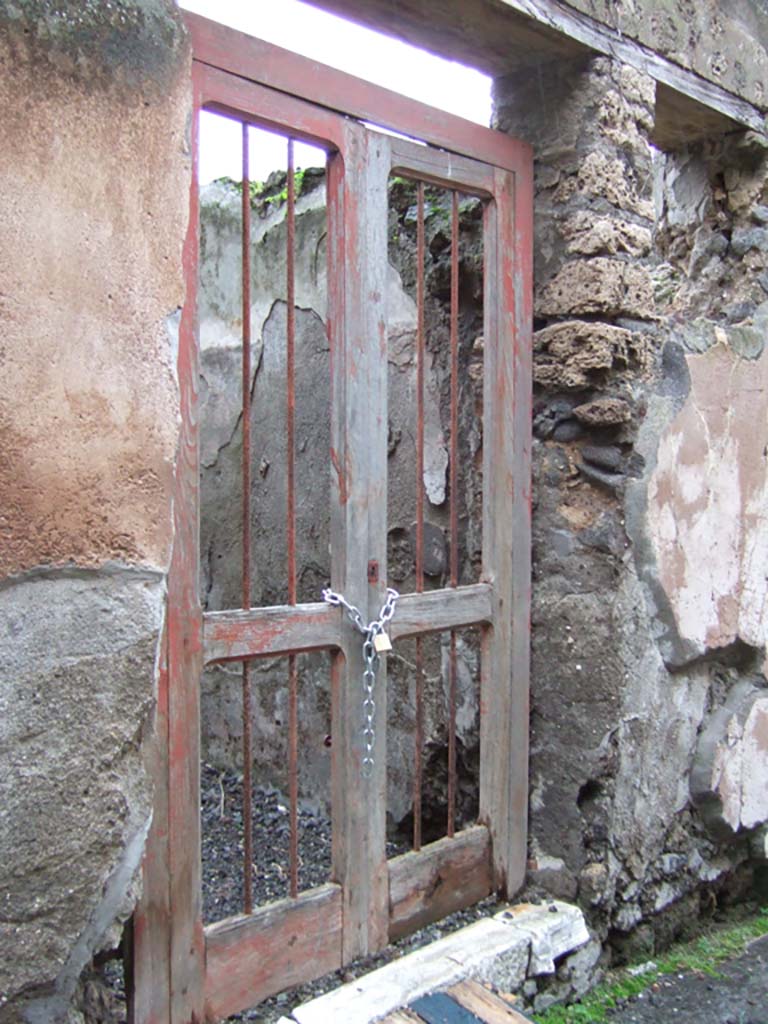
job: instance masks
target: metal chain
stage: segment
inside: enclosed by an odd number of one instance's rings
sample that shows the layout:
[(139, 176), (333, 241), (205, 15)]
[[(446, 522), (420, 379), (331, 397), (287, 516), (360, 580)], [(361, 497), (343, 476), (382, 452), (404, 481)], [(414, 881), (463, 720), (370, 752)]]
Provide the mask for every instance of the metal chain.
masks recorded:
[(341, 595), (326, 587), (322, 592), (322, 599), (330, 605), (343, 608), (352, 624), (364, 637), (362, 648), (364, 667), (362, 679), (364, 697), (362, 706), (363, 716), (362, 738), (365, 752), (361, 764), (361, 773), (364, 778), (370, 778), (373, 772), (374, 762), (373, 754), (375, 739), (374, 722), (376, 706), (374, 696), (376, 677), (380, 656), (375, 646), (375, 637), (386, 632), (386, 625), (394, 615), (396, 603), (400, 595), (395, 589), (387, 588), (386, 599), (378, 617), (366, 625), (359, 610)]

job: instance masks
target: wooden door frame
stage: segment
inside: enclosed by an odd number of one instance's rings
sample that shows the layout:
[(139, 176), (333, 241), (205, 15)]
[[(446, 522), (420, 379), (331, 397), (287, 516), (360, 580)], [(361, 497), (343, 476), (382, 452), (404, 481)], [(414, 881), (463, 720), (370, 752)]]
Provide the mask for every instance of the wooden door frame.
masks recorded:
[[(470, 865), (493, 858), (489, 884), (511, 894), (523, 883), (526, 850), (530, 599), (530, 452), (532, 280), (532, 152), (527, 145), (196, 16), (185, 14), (193, 44), (193, 171), (188, 232), (183, 255), (186, 286), (178, 361), (182, 429), (174, 483), (174, 540), (159, 678), (154, 751), (155, 813), (143, 865), (144, 890), (133, 925), (131, 1021), (135, 1024), (183, 1024), (206, 1021), (236, 1010), (242, 971), (242, 940), (252, 943), (248, 969), (269, 972), (256, 923), (279, 937), (283, 912), (291, 919), (291, 935), (309, 934), (303, 916), (322, 917), (339, 944), (303, 943), (281, 968), (280, 989), (300, 980), (294, 961), (314, 957), (320, 974), (384, 945), (390, 936), (413, 927), (413, 907), (396, 897), (426, 865), (446, 857), (443, 847), (372, 864), (358, 837), (369, 830), (373, 846), (383, 851), (383, 797), (352, 808), (347, 795), (357, 787), (348, 726), (358, 709), (359, 694), (341, 683), (340, 658), (335, 659), (334, 813), (356, 818), (345, 845), (334, 847), (334, 877), (354, 880), (354, 886), (331, 883), (294, 900), (203, 929), (200, 915), (199, 680), (204, 660), (254, 653), (244, 638), (253, 634), (258, 612), (202, 615), (198, 596), (199, 530), (197, 282), (198, 263), (197, 114), (215, 95), (214, 109), (270, 111), (276, 127), (289, 125), (293, 137), (332, 143), (356, 171), (344, 173), (342, 158), (329, 161), (329, 217), (342, 229), (330, 234), (329, 263), (351, 266), (353, 287), (329, 296), (329, 329), (344, 337), (385, 332), (384, 319), (370, 296), (382, 291), (366, 275), (365, 207), (374, 203), (390, 172), (402, 166), (437, 184), (471, 183), (494, 200), (486, 206), (485, 320), (501, 341), (485, 353), (484, 484), (492, 496), (484, 503), (483, 582), (462, 589), (461, 601), (449, 592), (403, 596), (392, 636), (485, 622), (482, 690), (480, 824), (452, 840)], [(272, 638), (264, 653), (336, 645), (353, 674), (360, 644), (335, 610), (318, 604), (315, 615), (296, 626), (303, 635)], [(361, 609), (374, 609), (381, 595), (360, 572), (371, 557), (386, 565), (386, 550), (372, 552), (367, 538), (351, 545), (340, 517), (341, 536), (334, 547), (334, 580)], [(371, 122), (456, 154), (449, 160), (427, 148), (367, 131), (359, 122)], [(350, 367), (345, 363), (332, 368), (332, 387), (346, 408)], [(346, 458), (364, 457), (350, 432), (332, 439)], [(386, 423), (372, 426), (373, 449), (386, 448)], [(386, 533), (386, 488), (379, 504), (379, 544)], [(350, 504), (336, 479), (334, 501)], [(386, 389), (386, 360), (375, 387)], [(494, 445), (505, 453), (500, 467), (493, 458)], [(510, 679), (509, 689), (492, 682)]]

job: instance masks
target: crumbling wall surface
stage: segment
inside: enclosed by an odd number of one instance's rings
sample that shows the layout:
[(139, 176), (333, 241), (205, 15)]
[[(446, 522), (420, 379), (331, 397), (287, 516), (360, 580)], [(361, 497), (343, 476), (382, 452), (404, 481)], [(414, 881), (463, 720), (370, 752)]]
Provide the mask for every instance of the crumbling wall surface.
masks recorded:
[(530, 883), (591, 907), (593, 927), (617, 949), (665, 942), (695, 916), (700, 900), (724, 899), (750, 877), (755, 840), (766, 817), (766, 566), (768, 357), (763, 354), (766, 331), (766, 159), (760, 138), (744, 134), (675, 154), (654, 153), (646, 141), (653, 128), (654, 86), (649, 79), (605, 57), (553, 66), (536, 78), (512, 76), (495, 84), (497, 124), (535, 144), (536, 156), (536, 277), (534, 350), (534, 545), (530, 832)]
[(623, 36), (638, 42), (655, 52), (763, 108), (766, 104), (765, 84), (768, 73), (768, 32), (766, 28), (766, 6), (764, 0), (731, 0), (726, 4), (713, 0), (646, 0), (627, 2), (612, 0), (564, 0), (568, 6), (620, 31)]
[(151, 811), (151, 789), (143, 764), (143, 742), (151, 729), (156, 666), (171, 542), (171, 489), (178, 430), (178, 392), (175, 376), (178, 312), (184, 300), (181, 258), (188, 206), (188, 48), (181, 20), (170, 0), (116, 0), (112, 3), (1, 0), (0, 5), (0, 102), (3, 144), (0, 150), (0, 492), (0, 1021), (64, 1021), (81, 972), (95, 950), (120, 938), (114, 928), (128, 913)]

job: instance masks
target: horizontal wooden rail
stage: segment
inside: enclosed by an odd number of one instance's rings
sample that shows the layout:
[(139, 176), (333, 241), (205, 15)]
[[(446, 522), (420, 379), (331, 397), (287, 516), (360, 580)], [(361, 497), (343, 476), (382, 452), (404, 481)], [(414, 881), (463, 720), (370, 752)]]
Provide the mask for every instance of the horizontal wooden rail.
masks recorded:
[(296, 900), (282, 900), (261, 908), (251, 915), (229, 918), (205, 928), (206, 960), (206, 1020), (218, 1020), (256, 1004), (272, 995), (341, 968), (342, 896), (340, 885), (328, 884), (303, 893)]
[(206, 613), (203, 618), (204, 662), (235, 660), (248, 657), (285, 655), (292, 652), (341, 646), (341, 618), (339, 610), (321, 602), (304, 604), (255, 608), (245, 611), (233, 611)]
[[(253, 657), (286, 655), (293, 652), (338, 647), (342, 646), (343, 612), (322, 602), (207, 613), (203, 617), (204, 663), (236, 660)], [(456, 588), (449, 588), (418, 594), (405, 594), (400, 597), (390, 631), (393, 638), (398, 638), (492, 622), (492, 586), (482, 583)]]
[(489, 894), (493, 887), (490, 834), (485, 826), (477, 825), (458, 833), (452, 838), (445, 838), (389, 861), (390, 913), (390, 940), (401, 937), (445, 916), (475, 903)]
[(486, 582), (455, 588), (448, 588), (416, 594), (403, 594), (397, 604), (395, 615), (391, 623), (391, 635), (395, 639), (407, 636), (439, 631), (492, 622), (492, 586)]
[(475, 160), (470, 160), (458, 155), (444, 153), (407, 140), (392, 138), (390, 142), (392, 166), (392, 173), (396, 175), (414, 175), (431, 184), (447, 188), (457, 188), (466, 193), (471, 193), (484, 198), (491, 195), (494, 188), (494, 171), (493, 167)]
[(242, 78), (257, 81), (272, 89), (303, 98), (327, 108), (467, 156), (516, 171), (530, 163), (532, 151), (527, 143), (368, 82), (242, 33), (195, 14), (184, 12), (184, 18), (190, 33), (195, 60), (231, 73)]

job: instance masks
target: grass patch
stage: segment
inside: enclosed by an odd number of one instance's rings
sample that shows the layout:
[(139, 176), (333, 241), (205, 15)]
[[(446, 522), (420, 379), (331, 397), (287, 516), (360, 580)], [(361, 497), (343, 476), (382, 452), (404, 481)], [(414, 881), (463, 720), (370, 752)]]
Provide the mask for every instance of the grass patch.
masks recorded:
[(768, 906), (755, 916), (735, 924), (713, 925), (695, 939), (674, 946), (653, 961), (655, 967), (640, 975), (633, 976), (626, 967), (612, 972), (609, 980), (596, 988), (580, 1002), (567, 1006), (555, 1006), (544, 1012), (533, 1015), (533, 1020), (540, 1024), (598, 1024), (607, 1020), (607, 1013), (647, 989), (665, 975), (686, 972), (704, 974), (717, 977), (717, 966), (741, 954), (751, 941), (768, 933)]

